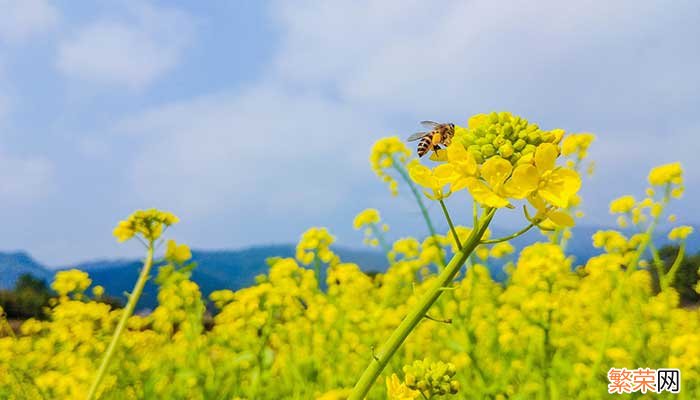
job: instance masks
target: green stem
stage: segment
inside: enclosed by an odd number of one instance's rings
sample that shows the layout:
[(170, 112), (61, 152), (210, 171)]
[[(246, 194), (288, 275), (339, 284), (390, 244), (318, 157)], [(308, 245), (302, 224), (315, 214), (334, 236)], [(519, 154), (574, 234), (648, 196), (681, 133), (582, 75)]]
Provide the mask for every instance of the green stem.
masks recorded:
[(319, 258), (318, 249), (315, 250), (314, 262), (314, 266), (313, 266), (316, 279), (319, 284), (319, 288), (320, 287), (321, 277), (321, 262)]
[(370, 226), (373, 232), (384, 252), (388, 258), (388, 254), (391, 250), (386, 242), (382, 233), (375, 223), (370, 224)]
[(505, 237), (495, 239), (485, 240), (480, 241), (481, 244), (492, 244), (507, 241), (515, 238), (522, 235), (528, 231), (533, 227), (536, 225), (532, 223), (527, 226), (519, 231)]
[(659, 220), (659, 219), (670, 199), (671, 187), (670, 189), (670, 183), (666, 185), (664, 195), (661, 201), (661, 208), (656, 217), (655, 216), (645, 232), (645, 238), (640, 244), (637, 251), (627, 267), (627, 272), (628, 274), (637, 269), (637, 264), (646, 250), (648, 245), (653, 242), (653, 234)]
[(404, 341), (417, 325), (425, 316), (427, 312), (443, 292), (445, 287), (449, 286), (471, 253), (479, 244), (480, 240), (492, 219), (496, 209), (490, 209), (485, 213), (479, 227), (473, 230), (463, 248), (455, 254), (447, 265), (440, 273), (432, 285), (394, 331), (376, 356), (370, 362), (356, 384), (348, 400), (360, 400), (364, 398), (383, 370)]
[(683, 241), (680, 246), (678, 253), (674, 262), (667, 273), (660, 282), (660, 287), (662, 291), (668, 288), (674, 282), (676, 273), (680, 266), (684, 257), (685, 250), (687, 242)]
[[(407, 183), (413, 194), (418, 204), (429, 231), (430, 235), (435, 240), (435, 245), (439, 247), (437, 240), (437, 234), (424, 203), (421, 195), (409, 176), (406, 170), (401, 167), (392, 156), (392, 164), (402, 178)], [(445, 264), (445, 258), (441, 247), (440, 250), (440, 260), (443, 267)]]
[(104, 355), (99, 368), (88, 393), (87, 400), (91, 400), (95, 398), (99, 385), (103, 379), (107, 368), (113, 356), (121, 335), (126, 325), (129, 318), (132, 314), (149, 276), (149, 272), (153, 264), (154, 242), (150, 241), (148, 247), (147, 255), (140, 274), (132, 292), (129, 297), (128, 303), (122, 312), (121, 317), (112, 337), (111, 341)]
[(443, 199), (440, 199), (439, 202), (440, 204), (447, 221), (453, 236), (459, 250), (460, 248), (461, 251), (462, 245), (458, 235), (452, 221)]
[(662, 287), (662, 281), (667, 273), (664, 270), (664, 263), (661, 259), (658, 251), (652, 241), (649, 244), (650, 251), (652, 255), (653, 263), (656, 269), (658, 282), (659, 284), (660, 291)]

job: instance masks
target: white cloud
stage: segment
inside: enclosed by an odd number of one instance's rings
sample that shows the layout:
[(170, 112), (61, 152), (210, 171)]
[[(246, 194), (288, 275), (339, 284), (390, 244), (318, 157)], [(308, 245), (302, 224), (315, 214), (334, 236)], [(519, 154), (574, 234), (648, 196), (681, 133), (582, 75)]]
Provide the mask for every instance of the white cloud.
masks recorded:
[(59, 44), (57, 64), (59, 70), (69, 77), (90, 82), (113, 85), (126, 85), (133, 89), (139, 89), (151, 83), (176, 66), (192, 37), (193, 31), (192, 22), (188, 15), (173, 9), (157, 8), (144, 4), (134, 4), (129, 7), (129, 18), (122, 19), (110, 18), (99, 19), (79, 29)]
[[(598, 112), (615, 100), (632, 102), (632, 108), (646, 101), (653, 87), (658, 89), (657, 94), (676, 96), (678, 75), (687, 76), (689, 66), (698, 66), (699, 54), (682, 50), (682, 44), (698, 33), (690, 15), (697, 15), (697, 4), (679, 1), (674, 8), (650, 1), (605, 2), (588, 1), (571, 4), (554, 1), (541, 1), (534, 5), (517, 1), (495, 2), (485, 0), (443, 2), (438, 6), (428, 2), (399, 0), (378, 2), (367, 0), (320, 5), (312, 0), (303, 4), (280, 2), (273, 9), (282, 25), (283, 44), (276, 60), (276, 70), (279, 78), (318, 89), (330, 85), (345, 99), (372, 105), (386, 111), (433, 113), (448, 116), (496, 108), (518, 108), (524, 111), (559, 108), (576, 103)], [(684, 93), (699, 88), (696, 80), (685, 84)]]
[(53, 166), (48, 160), (38, 157), (18, 157), (7, 154), (0, 150), (0, 184), (2, 188), (0, 191), (0, 204), (32, 202), (40, 199), (51, 190), (51, 178), (53, 174)]
[(55, 7), (47, 0), (0, 0), (0, 42), (4, 40), (12, 42), (24, 40), (34, 35), (44, 33), (48, 31), (56, 25), (59, 19), (59, 13)]
[(358, 111), (325, 100), (318, 96), (285, 93), (276, 87), (256, 87), (239, 95), (223, 94), (213, 95), (160, 107), (124, 122), (118, 130), (138, 135), (136, 141), (142, 144), (130, 171), (136, 192), (147, 202), (164, 201), (177, 208), (199, 216), (216, 214), (223, 209), (238, 209), (244, 214), (257, 208), (279, 215), (314, 212), (331, 208), (344, 196), (351, 194), (349, 183), (356, 180), (358, 163), (365, 169), (367, 153), (363, 152), (360, 157), (349, 149), (358, 148), (367, 149), (371, 139), (365, 133), (374, 128), (371, 121), (356, 118)]
[[(435, 4), (417, 1), (308, 3), (277, 2), (271, 9), (283, 35), (272, 65), (249, 89), (237, 94), (224, 91), (155, 108), (124, 123), (119, 129), (136, 133), (137, 154), (128, 172), (135, 192), (145, 204), (165, 204), (198, 218), (216, 218), (250, 227), (262, 219), (271, 221), (305, 217), (306, 224), (321, 223), (333, 224), (352, 213), (387, 195), (384, 186), (373, 180), (367, 161), (370, 144), (378, 137), (410, 131), (421, 118), (461, 121), (474, 112), (508, 109), (550, 128), (561, 126), (571, 131), (592, 131), (600, 135), (591, 153), (603, 168), (604, 178), (589, 182), (598, 217), (607, 218), (606, 201), (627, 190), (643, 188), (647, 167), (676, 158), (694, 168), (692, 150), (676, 151), (654, 158), (657, 142), (672, 148), (673, 139), (698, 144), (689, 127), (696, 118), (700, 81), (693, 71), (700, 67), (700, 54), (679, 49), (699, 32), (692, 20), (693, 3), (680, 3), (673, 9), (650, 2), (582, 2), (575, 6), (554, 1), (536, 3), (475, 1)], [(235, 238), (249, 243), (270, 240), (269, 231)], [(409, 211), (391, 202), (384, 215), (399, 219)]]

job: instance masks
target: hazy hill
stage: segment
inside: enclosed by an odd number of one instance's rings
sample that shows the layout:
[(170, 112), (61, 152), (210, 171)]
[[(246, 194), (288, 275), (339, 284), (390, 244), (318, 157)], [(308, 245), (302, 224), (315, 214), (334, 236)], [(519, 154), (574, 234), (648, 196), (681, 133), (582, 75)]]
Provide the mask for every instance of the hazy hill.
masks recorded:
[(23, 274), (28, 273), (38, 278), (49, 281), (53, 275), (53, 271), (49, 270), (37, 262), (24, 252), (16, 252), (4, 253), (0, 252), (0, 289), (13, 287), (17, 279)]
[[(268, 269), (265, 259), (275, 256), (284, 257), (294, 257), (295, 245), (273, 245), (271, 246), (261, 246), (235, 251), (193, 251), (193, 261), (198, 264), (193, 273), (193, 279), (200, 285), (202, 292), (206, 295), (217, 289), (238, 289), (253, 284), (255, 276), (266, 273)], [(109, 295), (124, 298), (123, 293), (131, 290), (141, 268), (141, 261), (132, 259), (126, 260), (102, 260), (85, 262), (66, 268), (75, 268), (88, 272), (95, 285), (103, 285)], [(50, 282), (57, 270), (51, 270), (38, 263), (25, 253), (18, 253), (0, 253), (0, 288), (11, 288), (18, 277), (25, 272)], [(334, 249), (344, 262), (355, 262), (367, 270), (384, 271), (387, 266), (384, 254), (369, 250), (356, 250), (339, 247)], [(153, 308), (156, 303), (157, 290), (154, 284), (149, 281), (145, 288), (138, 309)], [(158, 272), (153, 271), (152, 277)]]

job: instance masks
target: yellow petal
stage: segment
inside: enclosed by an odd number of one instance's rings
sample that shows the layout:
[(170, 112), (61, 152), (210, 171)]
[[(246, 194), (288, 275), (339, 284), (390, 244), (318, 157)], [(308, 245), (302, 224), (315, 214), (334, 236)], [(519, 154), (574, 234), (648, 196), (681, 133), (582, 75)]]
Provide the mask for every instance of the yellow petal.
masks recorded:
[(469, 178), (465, 179), (466, 186), (474, 199), (474, 200), (483, 205), (490, 207), (500, 208), (505, 207), (509, 204), (508, 200), (498, 195), (482, 182), (475, 178)]
[(538, 170), (540, 174), (554, 169), (555, 164), (558, 153), (557, 147), (553, 144), (549, 143), (543, 143), (538, 146), (535, 152), (535, 162)]
[(579, 189), (581, 185), (581, 179), (575, 171), (566, 169), (557, 169), (551, 173), (543, 185), (538, 191), (543, 198), (553, 205), (560, 208), (566, 208), (569, 204), (569, 200)]
[(433, 174), (435, 178), (439, 183), (440, 187), (448, 183), (452, 183), (460, 178), (460, 176), (452, 165), (448, 164), (442, 164), (433, 169)]
[(425, 187), (432, 188), (434, 187), (434, 178), (430, 169), (420, 164), (413, 164), (409, 169), (409, 174), (412, 180), (413, 180), (420, 185)]
[(546, 204), (542, 198), (535, 193), (535, 194), (528, 196), (528, 201), (537, 209), (538, 213), (542, 213), (546, 212)]
[(510, 163), (499, 156), (490, 157), (482, 166), (481, 171), (482, 176), (493, 189), (495, 189), (501, 186), (509, 176), (512, 170), (512, 166)]
[(471, 178), (461, 178), (451, 182), (450, 191), (455, 192), (461, 190), (467, 187), (467, 183), (468, 179), (473, 179)]
[(573, 170), (569, 169), (562, 168), (554, 171), (552, 175), (558, 179), (562, 179), (566, 188), (566, 192), (569, 193), (569, 197), (577, 193), (581, 186), (581, 179), (577, 172)]
[(448, 157), (448, 162), (459, 169), (459, 173), (465, 176), (476, 177), (478, 169), (476, 161), (473, 155), (466, 150), (460, 143), (454, 143), (448, 147), (447, 151)]
[(539, 180), (537, 169), (532, 165), (520, 165), (514, 170), (511, 178), (506, 183), (504, 188), (507, 196), (518, 199), (524, 198), (527, 196), (537, 188)]
[(464, 147), (464, 146), (459, 143), (454, 143), (447, 148), (448, 157), (448, 161), (452, 162), (464, 160), (468, 153)]
[(430, 156), (430, 160), (437, 162), (446, 162), (448, 159), (447, 153), (445, 149), (440, 149), (438, 150), (433, 152)]
[(567, 227), (573, 227), (575, 224), (573, 217), (566, 213), (561, 211), (552, 211), (547, 215), (549, 219), (557, 225)]

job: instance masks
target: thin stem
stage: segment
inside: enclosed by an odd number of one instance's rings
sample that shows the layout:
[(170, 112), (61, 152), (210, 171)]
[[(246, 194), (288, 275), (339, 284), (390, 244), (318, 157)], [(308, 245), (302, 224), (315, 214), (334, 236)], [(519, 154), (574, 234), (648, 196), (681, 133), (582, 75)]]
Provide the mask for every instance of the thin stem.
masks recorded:
[(483, 244), (490, 244), (502, 242), (510, 240), (522, 235), (528, 231), (535, 226), (537, 226), (533, 223), (530, 223), (529, 225), (519, 231), (512, 234), (508, 236), (500, 238), (487, 240), (481, 240), (480, 243)]
[[(438, 248), (437, 234), (424, 203), (421, 195), (416, 187), (411, 180), (406, 170), (399, 165), (392, 156), (392, 165), (408, 185), (412, 193), (418, 204), (429, 231), (430, 236), (434, 238), (435, 244)], [(440, 260), (443, 267), (445, 264), (444, 254), (440, 247)]]
[(462, 250), (462, 245), (459, 238), (450, 216), (443, 199), (440, 199), (439, 202), (440, 204), (447, 221), (455, 241), (457, 245), (458, 249)]
[(379, 228), (376, 224), (373, 223), (369, 225), (373, 232), (384, 252), (387, 257), (388, 257), (388, 253), (390, 252), (390, 249), (388, 245), (385, 240), (383, 235)]
[(146, 258), (144, 262), (143, 267), (126, 306), (122, 312), (121, 317), (106, 351), (104, 355), (99, 368), (88, 393), (87, 400), (91, 400), (95, 398), (99, 385), (103, 379), (108, 366), (113, 356), (121, 335), (126, 325), (129, 318), (132, 314), (149, 276), (149, 272), (153, 264), (154, 242), (150, 240)]
[(667, 273), (660, 282), (661, 289), (662, 291), (668, 288), (674, 282), (676, 273), (680, 266), (683, 260), (685, 252), (686, 244), (684, 240), (680, 246), (678, 253), (674, 262)]
[(637, 269), (639, 261), (646, 250), (648, 245), (653, 242), (653, 234), (658, 222), (659, 218), (670, 199), (670, 184), (666, 184), (665, 193), (661, 203), (661, 209), (658, 213), (656, 217), (655, 216), (645, 232), (645, 237), (638, 247), (638, 249), (634, 256), (627, 266), (627, 272), (628, 274)]
[(348, 400), (363, 400), (378, 377), (404, 341), (417, 325), (425, 316), (427, 312), (443, 292), (442, 288), (449, 286), (471, 253), (479, 244), (480, 240), (494, 216), (496, 209), (491, 207), (484, 215), (478, 227), (473, 230), (463, 248), (455, 254), (447, 265), (439, 274), (432, 285), (394, 331), (382, 347), (376, 359), (372, 359), (356, 384)]
[(661, 259), (658, 251), (652, 241), (649, 244), (649, 248), (652, 255), (653, 263), (656, 269), (659, 285), (660, 290), (662, 281), (662, 280), (666, 274), (664, 270), (664, 263)]

